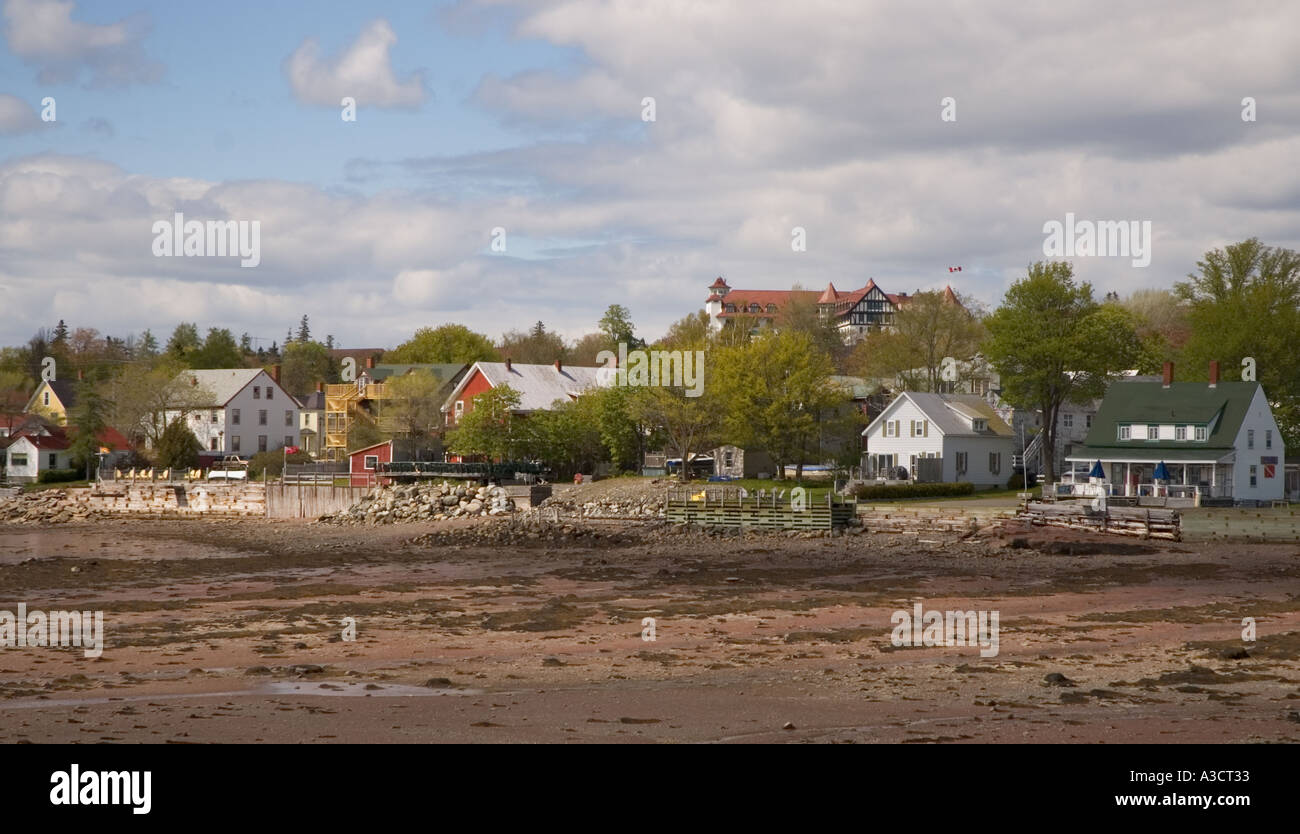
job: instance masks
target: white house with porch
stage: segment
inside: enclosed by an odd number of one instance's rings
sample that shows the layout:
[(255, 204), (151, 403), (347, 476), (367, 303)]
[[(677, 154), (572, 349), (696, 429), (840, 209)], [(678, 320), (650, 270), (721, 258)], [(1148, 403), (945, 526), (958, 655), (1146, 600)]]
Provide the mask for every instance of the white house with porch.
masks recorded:
[(866, 440), (863, 476), (891, 479), (899, 467), (906, 468), (910, 479), (925, 481), (971, 482), (979, 486), (1003, 486), (1011, 475), (1012, 456), (1016, 448), (1010, 428), (981, 396), (966, 394), (941, 394), (904, 391), (861, 433)]
[(1173, 382), (1173, 363), (1166, 363), (1162, 380), (1153, 382), (1120, 380), (1109, 387), (1085, 444), (1066, 457), (1075, 482), (1088, 481), (1088, 473), (1100, 462), (1109, 494), (1191, 499), (1197, 504), (1203, 499), (1260, 502), (1285, 498), (1285, 446), (1264, 392), (1259, 382), (1225, 382), (1218, 379), (1218, 362), (1211, 363), (1210, 382)]

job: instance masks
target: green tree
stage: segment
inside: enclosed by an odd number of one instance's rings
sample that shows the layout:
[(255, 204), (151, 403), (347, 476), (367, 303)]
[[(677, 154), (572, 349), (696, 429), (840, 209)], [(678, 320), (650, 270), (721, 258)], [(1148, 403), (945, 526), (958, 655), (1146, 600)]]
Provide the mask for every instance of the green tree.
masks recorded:
[(635, 335), (635, 329), (628, 309), (622, 305), (616, 304), (611, 304), (598, 323), (601, 332), (607, 337), (610, 344), (616, 346), (621, 343), (626, 343), (629, 350), (637, 348), (641, 344)]
[(386, 404), (380, 423), (384, 432), (409, 440), (414, 448), (422, 451), (426, 454), (418, 459), (430, 458), (442, 448), (440, 433), (442, 422), (441, 407), (445, 399), (443, 383), (431, 373), (421, 370), (416, 370), (409, 373), (389, 378), (385, 383), (386, 391)]
[(202, 345), (188, 354), (187, 361), (191, 368), (203, 369), (238, 368), (243, 366), (243, 355), (230, 329), (220, 328), (210, 328)]
[(69, 411), (68, 424), (74, 428), (69, 454), (74, 467), (85, 471), (88, 480), (92, 478), (92, 467), (97, 461), (97, 454), (100, 447), (99, 435), (108, 427), (108, 418), (111, 406), (95, 385), (83, 380), (76, 385), (76, 405)]
[(710, 387), (717, 390), (725, 417), (726, 436), (729, 442), (748, 449), (762, 449), (773, 459), (778, 477), (784, 477), (785, 464), (795, 463), (801, 475), (806, 450), (814, 446), (823, 415), (848, 401), (844, 391), (829, 382), (834, 369), (828, 356), (819, 350), (807, 333), (791, 330), (769, 330), (759, 334), (747, 344), (724, 349), (717, 354), (716, 366), (710, 375)]
[(449, 433), (448, 446), (453, 453), (466, 456), (485, 456), (490, 460), (503, 461), (511, 459), (529, 444), (524, 426), (517, 425), (525, 420), (516, 413), (521, 402), (519, 393), (507, 385), (500, 385), (477, 395), (471, 401), (472, 405), (462, 416), (458, 425)]
[(460, 324), (448, 324), (433, 328), (419, 328), (411, 338), (385, 355), (386, 362), (397, 364), (471, 364), (478, 361), (497, 361), (498, 353), (488, 338)]
[(167, 344), (165, 352), (169, 358), (184, 361), (188, 361), (190, 354), (198, 350), (201, 345), (196, 324), (182, 322), (174, 330)]
[(525, 364), (550, 364), (557, 360), (568, 362), (568, 348), (564, 341), (558, 334), (546, 331), (543, 323), (538, 321), (528, 334), (512, 331), (503, 335), (498, 351), (501, 356), (508, 357), (515, 362)]
[(894, 328), (871, 333), (855, 347), (849, 365), (858, 374), (873, 378), (896, 379), (904, 391), (936, 392), (942, 389), (941, 371), (945, 357), (951, 357), (959, 363), (969, 363), (975, 358), (986, 334), (982, 323), (960, 303), (956, 303), (941, 292), (927, 291), (914, 294), (909, 303), (895, 313)]
[(1056, 427), (1060, 408), (1066, 401), (1082, 401), (1100, 396), (1121, 371), (1131, 368), (1140, 350), (1131, 315), (1117, 304), (1097, 304), (1089, 283), (1076, 284), (1071, 263), (1042, 261), (1029, 266), (1026, 277), (1010, 286), (1000, 307), (985, 321), (989, 333), (983, 352), (1000, 375), (1003, 399), (1018, 408), (1036, 408), (1042, 413), (1044, 450), (1044, 480), (1055, 481)]
[(656, 343), (656, 347), (667, 349), (682, 349), (688, 346), (695, 347), (702, 347), (709, 342), (713, 334), (708, 313), (704, 310), (700, 310), (677, 321), (672, 324), (665, 335)]
[(178, 417), (167, 425), (155, 450), (155, 464), (161, 468), (188, 469), (195, 468), (198, 464), (201, 446), (197, 438), (188, 427), (183, 417)]
[(1208, 252), (1197, 265), (1198, 270), (1174, 288), (1178, 297), (1187, 303), (1191, 334), (1184, 348), (1184, 364), (1189, 366), (1182, 378), (1206, 379), (1209, 360), (1220, 360), (1227, 373), (1236, 373), (1244, 357), (1255, 359), (1257, 378), (1266, 392), (1288, 447), (1300, 444), (1300, 364), (1295, 361), (1300, 352), (1300, 256), (1294, 250), (1265, 246), (1257, 237)]
[(159, 346), (156, 338), (148, 328), (141, 335), (136, 351), (139, 359), (151, 360), (159, 355)]
[(305, 396), (313, 391), (317, 382), (332, 378), (335, 374), (334, 365), (325, 346), (321, 343), (308, 340), (286, 344), (281, 361), (281, 384), (291, 394), (298, 397)]
[(1189, 317), (1190, 307), (1178, 297), (1176, 293), (1167, 289), (1142, 289), (1136, 291), (1120, 303), (1132, 316), (1141, 347), (1135, 367), (1143, 374), (1160, 373), (1164, 361), (1183, 362), (1183, 351), (1191, 335), (1191, 327)]
[(803, 333), (807, 335), (816, 349), (828, 356), (837, 367), (845, 361), (850, 351), (832, 318), (823, 315), (815, 297), (811, 293), (803, 292), (801, 286), (797, 284), (792, 287), (792, 294), (789, 301), (781, 311), (777, 324), (780, 328)]
[(550, 409), (531, 413), (526, 419), (529, 450), (533, 455), (549, 463), (557, 476), (562, 479), (572, 476), (575, 472), (592, 471), (596, 463), (605, 459), (605, 450), (599, 430), (595, 401), (584, 395), (575, 400), (554, 403)]

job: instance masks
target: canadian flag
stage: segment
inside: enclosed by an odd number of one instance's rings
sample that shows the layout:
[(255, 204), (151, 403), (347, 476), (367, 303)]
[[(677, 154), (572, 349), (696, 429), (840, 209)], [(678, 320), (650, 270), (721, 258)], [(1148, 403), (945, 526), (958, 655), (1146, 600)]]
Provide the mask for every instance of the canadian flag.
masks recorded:
[(295, 454), (299, 453), (300, 449), (298, 446), (290, 446), (285, 448), (285, 454)]

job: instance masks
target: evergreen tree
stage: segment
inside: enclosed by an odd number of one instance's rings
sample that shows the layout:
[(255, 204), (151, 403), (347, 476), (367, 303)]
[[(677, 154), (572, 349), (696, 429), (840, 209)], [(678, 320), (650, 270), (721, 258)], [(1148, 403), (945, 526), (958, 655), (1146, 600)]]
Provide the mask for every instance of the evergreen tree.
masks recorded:
[(297, 342), (304, 343), (310, 341), (310, 332), (307, 315), (303, 314), (300, 323), (297, 335)]
[(178, 417), (168, 425), (156, 447), (156, 465), (163, 468), (178, 468), (191, 469), (197, 467), (201, 446), (198, 440), (182, 418)]
[(101, 444), (98, 437), (107, 427), (107, 415), (111, 406), (89, 381), (81, 381), (76, 385), (77, 401), (68, 416), (68, 423), (74, 427), (73, 439), (68, 452), (75, 468), (84, 468), (88, 480), (92, 477), (92, 467), (97, 461), (97, 454)]

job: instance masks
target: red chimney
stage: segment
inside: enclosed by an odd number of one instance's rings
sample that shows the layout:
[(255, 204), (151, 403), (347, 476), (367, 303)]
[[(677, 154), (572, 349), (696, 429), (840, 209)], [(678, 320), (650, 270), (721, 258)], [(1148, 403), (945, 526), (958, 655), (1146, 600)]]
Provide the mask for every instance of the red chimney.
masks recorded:
[(373, 369), (375, 366), (375, 355), (369, 355), (366, 360), (366, 369)]
[(280, 381), (280, 375), (281, 365), (277, 363), (271, 366), (271, 377), (278, 385)]
[(322, 382), (316, 382), (316, 392), (323, 393), (323, 389), (324, 383)]
[(1216, 359), (1209, 362), (1209, 387), (1216, 387), (1219, 380), (1219, 363)]
[(1163, 362), (1163, 388), (1169, 388), (1173, 380), (1174, 367), (1174, 363), (1170, 361)]
[(562, 372), (562, 362), (558, 359), (554, 361), (554, 366), (557, 372)]

